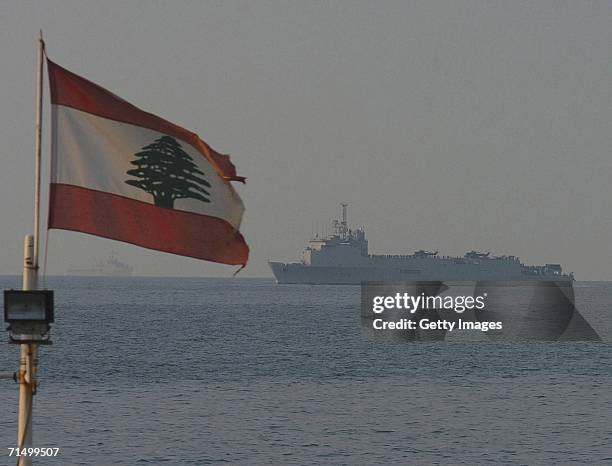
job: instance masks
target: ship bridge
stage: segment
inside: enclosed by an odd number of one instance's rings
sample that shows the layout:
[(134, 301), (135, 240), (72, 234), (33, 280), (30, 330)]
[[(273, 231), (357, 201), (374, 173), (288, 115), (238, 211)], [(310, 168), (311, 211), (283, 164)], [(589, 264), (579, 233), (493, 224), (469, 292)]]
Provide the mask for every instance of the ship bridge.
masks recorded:
[(311, 266), (337, 266), (338, 264), (349, 265), (361, 265), (368, 256), (368, 242), (365, 236), (365, 232), (361, 227), (354, 230), (348, 227), (347, 214), (347, 208), (348, 204), (342, 203), (342, 216), (341, 220), (334, 220), (332, 223), (333, 231), (332, 235), (322, 238), (316, 237), (310, 240), (308, 246), (304, 251), (302, 257), (302, 263)]

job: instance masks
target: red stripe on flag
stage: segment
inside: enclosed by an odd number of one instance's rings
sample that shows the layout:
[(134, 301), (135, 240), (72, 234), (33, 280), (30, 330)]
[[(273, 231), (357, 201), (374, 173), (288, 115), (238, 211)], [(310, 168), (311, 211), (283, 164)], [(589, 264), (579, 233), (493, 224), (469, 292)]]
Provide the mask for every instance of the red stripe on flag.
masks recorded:
[(227, 222), (219, 218), (160, 207), (140, 201), (71, 185), (51, 184), (48, 227), (52, 228), (76, 231), (125, 242), (152, 249), (230, 265), (245, 265), (248, 259), (249, 249), (242, 235)]
[(196, 134), (157, 116), (142, 110), (109, 91), (94, 83), (71, 72), (47, 59), (47, 63), (50, 85), (51, 103), (66, 106), (102, 117), (151, 129), (181, 139), (196, 148), (217, 170), (224, 179), (244, 182), (245, 178), (237, 175), (236, 168), (230, 160), (229, 155), (221, 154), (214, 150)]

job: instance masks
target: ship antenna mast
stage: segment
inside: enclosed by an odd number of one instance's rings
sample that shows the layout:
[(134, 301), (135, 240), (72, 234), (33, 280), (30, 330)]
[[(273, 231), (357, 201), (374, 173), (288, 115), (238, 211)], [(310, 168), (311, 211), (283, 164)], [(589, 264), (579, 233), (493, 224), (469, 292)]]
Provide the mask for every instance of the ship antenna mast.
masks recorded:
[(347, 208), (348, 204), (346, 203), (341, 203), (342, 211), (342, 224), (341, 222), (342, 228), (342, 238), (345, 239), (346, 237), (348, 228), (347, 223)]

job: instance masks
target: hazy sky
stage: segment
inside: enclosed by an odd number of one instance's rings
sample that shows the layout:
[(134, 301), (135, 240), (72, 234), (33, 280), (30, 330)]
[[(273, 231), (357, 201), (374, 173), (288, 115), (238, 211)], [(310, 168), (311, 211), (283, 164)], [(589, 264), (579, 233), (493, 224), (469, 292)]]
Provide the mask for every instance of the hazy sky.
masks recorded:
[[(270, 276), (267, 259), (295, 260), (314, 230), (321, 230), (339, 211), (338, 203), (349, 202), (349, 222), (365, 226), (373, 253), (410, 253), (416, 249), (436, 249), (445, 254), (461, 254), (471, 249), (518, 255), (527, 263), (559, 262), (579, 279), (612, 279), (612, 3), (608, 1), (316, 1), (251, 1), (168, 2), (54, 1), (0, 3), (0, 131), (2, 143), (0, 151), (0, 273), (20, 273), (23, 235), (32, 229), (36, 38), (39, 27), (43, 29), (50, 59), (96, 82), (142, 108), (194, 131), (220, 152), (229, 153), (248, 184), (236, 187), (247, 205), (242, 230), (251, 248), (251, 261), (241, 276)], [(47, 272), (63, 274), (66, 268), (87, 266), (114, 246), (122, 260), (133, 265), (137, 274), (228, 276), (236, 269), (166, 254), (81, 234), (51, 230)], [(46, 93), (44, 160), (48, 165), (48, 97)]]

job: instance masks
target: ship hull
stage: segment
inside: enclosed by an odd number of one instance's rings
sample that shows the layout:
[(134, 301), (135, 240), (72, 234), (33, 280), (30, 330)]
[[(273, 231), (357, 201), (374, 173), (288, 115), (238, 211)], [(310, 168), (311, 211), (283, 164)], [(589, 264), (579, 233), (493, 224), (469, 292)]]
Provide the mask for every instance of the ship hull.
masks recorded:
[(297, 263), (268, 262), (278, 284), (345, 285), (358, 285), (363, 282), (374, 282), (409, 281), (428, 282), (433, 281), (458, 283), (465, 282), (500, 281), (540, 282), (553, 280), (558, 283), (572, 284), (572, 278), (566, 275), (560, 275), (556, 277), (546, 276), (533, 276), (521, 274), (507, 273), (491, 273), (491, 271), (473, 269), (461, 270), (432, 270), (412, 279), (403, 274), (400, 268), (364, 267), (357, 267), (309, 266)]

